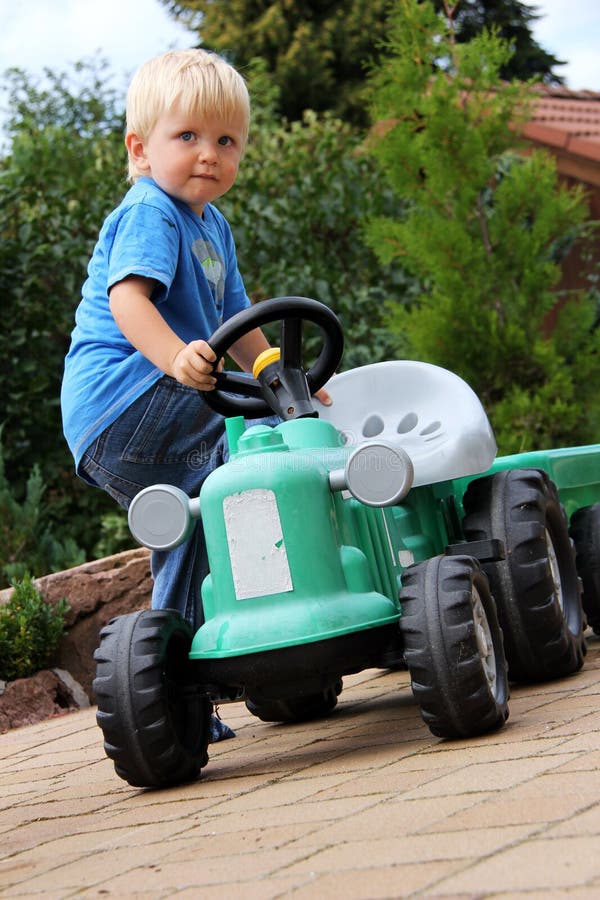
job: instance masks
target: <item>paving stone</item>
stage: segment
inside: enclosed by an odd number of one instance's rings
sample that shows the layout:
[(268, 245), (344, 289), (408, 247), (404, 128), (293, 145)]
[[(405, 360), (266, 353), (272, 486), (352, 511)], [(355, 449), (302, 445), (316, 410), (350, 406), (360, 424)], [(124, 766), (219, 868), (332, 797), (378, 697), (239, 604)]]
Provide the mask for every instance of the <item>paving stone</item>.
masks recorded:
[(409, 897), (472, 900), (493, 893), (493, 900), (592, 900), (600, 895), (600, 692), (600, 640), (592, 640), (583, 672), (551, 684), (515, 687), (508, 726), (498, 732), (472, 740), (442, 741), (428, 732), (411, 695), (406, 674), (371, 671), (347, 678), (338, 710), (328, 720), (282, 727), (258, 722), (241, 703), (222, 706), (222, 718), (236, 729), (237, 738), (210, 747), (210, 762), (199, 781), (164, 791), (136, 790), (119, 779), (104, 754), (93, 708), (0, 735), (0, 893), (5, 896), (64, 900), (69, 897), (218, 900), (222, 897), (369, 900)]
[(464, 872), (452, 876), (437, 886), (438, 892), (442, 886), (446, 893), (463, 891), (478, 892), (489, 890), (490, 885), (499, 886), (505, 890), (550, 889), (586, 886), (587, 882), (600, 876), (600, 858), (597, 853), (598, 841), (597, 837), (566, 838), (543, 840), (530, 840), (496, 854), (492, 857), (469, 866)]

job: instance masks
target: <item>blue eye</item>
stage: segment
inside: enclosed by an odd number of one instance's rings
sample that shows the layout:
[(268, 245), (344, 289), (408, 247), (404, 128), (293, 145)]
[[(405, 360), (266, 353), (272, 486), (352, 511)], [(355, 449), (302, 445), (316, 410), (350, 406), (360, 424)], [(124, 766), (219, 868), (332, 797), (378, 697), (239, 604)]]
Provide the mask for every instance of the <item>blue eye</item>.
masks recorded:
[(232, 139), (228, 136), (224, 135), (218, 139), (218, 144), (222, 146), (227, 146), (233, 143)]
[(194, 137), (194, 133), (190, 131), (186, 131), (181, 134), (180, 137), (183, 142), (188, 142), (192, 141)]

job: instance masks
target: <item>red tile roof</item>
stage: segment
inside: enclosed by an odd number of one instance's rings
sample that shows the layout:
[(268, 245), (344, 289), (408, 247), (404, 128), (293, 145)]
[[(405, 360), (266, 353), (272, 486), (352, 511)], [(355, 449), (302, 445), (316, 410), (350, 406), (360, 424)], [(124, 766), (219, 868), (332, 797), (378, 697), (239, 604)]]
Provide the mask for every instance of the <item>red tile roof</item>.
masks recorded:
[[(564, 174), (582, 177), (582, 172), (586, 172), (589, 177), (582, 178), (596, 184), (600, 184), (600, 93), (589, 91), (573, 91), (563, 88), (552, 88), (544, 86), (539, 88), (540, 98), (536, 103), (533, 117), (524, 128), (523, 133), (526, 138), (553, 151), (563, 163)], [(575, 168), (579, 171), (570, 171)]]

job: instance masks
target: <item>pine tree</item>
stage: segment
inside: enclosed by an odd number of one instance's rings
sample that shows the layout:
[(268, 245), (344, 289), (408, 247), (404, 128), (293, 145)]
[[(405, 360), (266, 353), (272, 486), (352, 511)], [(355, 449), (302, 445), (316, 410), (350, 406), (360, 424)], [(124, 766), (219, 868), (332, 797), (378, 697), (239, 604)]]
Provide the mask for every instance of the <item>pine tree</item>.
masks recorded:
[[(515, 151), (519, 122), (528, 113), (528, 85), (501, 82), (500, 71), (511, 53), (507, 43), (486, 32), (461, 45), (427, 3), (399, 0), (390, 21), (388, 55), (371, 77), (371, 104), (375, 125), (371, 147), (399, 198), (407, 204), (405, 216), (371, 221), (367, 239), (383, 261), (398, 260), (422, 281), (423, 291), (416, 304), (394, 304), (390, 322), (400, 354), (436, 363), (459, 373), (479, 393), (490, 415), (503, 453), (597, 439), (600, 416), (600, 400), (594, 386), (600, 382), (600, 329), (594, 329), (595, 303), (582, 291), (558, 298), (561, 254), (583, 230), (586, 208), (581, 191), (559, 185), (553, 159), (541, 151), (519, 156)], [(555, 328), (549, 334), (548, 317), (560, 298), (562, 310)]]
[(242, 70), (256, 57), (264, 60), (279, 89), (279, 112), (291, 121), (301, 119), (304, 110), (331, 111), (351, 121), (365, 123), (364, 104), (359, 100), (365, 81), (365, 62), (379, 57), (379, 43), (384, 37), (386, 15), (392, 0), (326, 0), (274, 0), (258, 0), (250, 3), (245, 0), (222, 0), (218, 4), (206, 0), (162, 0), (175, 16), (198, 30), (203, 47), (221, 52)]
[[(380, 61), (387, 32), (386, 19), (394, 0), (218, 0), (161, 0), (174, 16), (198, 33), (204, 47), (223, 53), (236, 65), (245, 69), (253, 57), (263, 58), (280, 92), (279, 112), (291, 121), (301, 119), (304, 110), (329, 111), (357, 124), (365, 125), (364, 89), (367, 66)], [(455, 8), (456, 41), (467, 41), (486, 28), (494, 27), (514, 46), (515, 54), (502, 65), (502, 78), (527, 78), (535, 74), (555, 84), (561, 81), (551, 70), (561, 62), (542, 49), (534, 40), (530, 25), (536, 18), (535, 10), (516, 0), (461, 0), (452, 4)], [(424, 0), (425, 4), (443, 13), (445, 0)]]
[(540, 17), (537, 7), (515, 0), (454, 0), (448, 4), (448, 0), (434, 0), (435, 9), (440, 13), (445, 13), (446, 7), (454, 9), (452, 18), (456, 41), (460, 43), (468, 42), (483, 31), (495, 29), (499, 37), (506, 39), (512, 51), (511, 57), (500, 66), (499, 73), (502, 80), (525, 80), (538, 75), (543, 81), (550, 84), (563, 84), (565, 80), (555, 73), (553, 69), (565, 63), (542, 48), (533, 38), (532, 25)]

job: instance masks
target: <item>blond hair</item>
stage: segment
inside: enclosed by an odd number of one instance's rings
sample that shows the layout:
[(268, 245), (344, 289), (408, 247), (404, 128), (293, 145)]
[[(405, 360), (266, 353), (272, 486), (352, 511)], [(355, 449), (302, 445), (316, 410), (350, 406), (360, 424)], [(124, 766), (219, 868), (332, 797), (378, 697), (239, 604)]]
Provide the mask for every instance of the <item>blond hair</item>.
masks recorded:
[[(245, 125), (243, 136), (244, 145), (247, 138), (250, 115), (250, 106), (248, 92), (244, 78), (224, 59), (215, 53), (199, 49), (169, 51), (144, 63), (134, 75), (128, 90), (126, 106), (126, 133), (136, 133), (143, 141), (148, 138), (159, 117), (176, 103), (184, 114), (217, 115), (227, 121), (241, 114)], [(130, 157), (129, 162), (129, 180), (135, 182), (141, 174)]]

